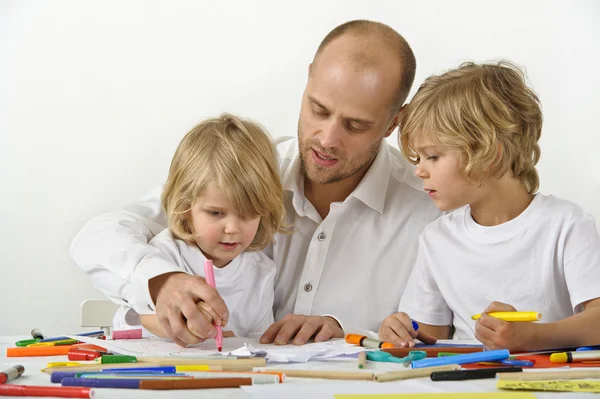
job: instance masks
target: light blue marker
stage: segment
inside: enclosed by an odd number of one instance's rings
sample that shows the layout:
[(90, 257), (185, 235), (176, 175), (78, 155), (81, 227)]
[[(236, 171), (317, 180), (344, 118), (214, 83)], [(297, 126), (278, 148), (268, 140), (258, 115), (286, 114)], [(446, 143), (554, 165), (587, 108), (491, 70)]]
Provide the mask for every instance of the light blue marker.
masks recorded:
[(500, 350), (495, 350), (473, 353), (445, 357), (429, 358), (413, 361), (411, 364), (412, 368), (421, 368), (445, 365), (454, 364), (462, 364), (484, 362), (490, 362), (503, 360), (509, 358), (510, 354), (508, 350), (504, 349)]

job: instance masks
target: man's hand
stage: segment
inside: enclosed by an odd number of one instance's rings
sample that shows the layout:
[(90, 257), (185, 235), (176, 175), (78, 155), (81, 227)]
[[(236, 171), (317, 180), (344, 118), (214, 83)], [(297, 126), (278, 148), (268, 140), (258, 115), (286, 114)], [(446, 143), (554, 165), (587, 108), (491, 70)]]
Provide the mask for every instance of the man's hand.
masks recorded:
[(498, 302), (492, 302), (476, 322), (475, 333), (475, 338), (479, 340), (488, 349), (508, 349), (512, 351), (526, 350), (531, 347), (535, 340), (536, 324), (527, 322), (509, 322), (498, 319), (488, 315), (487, 313), (496, 312), (513, 312), (517, 311), (513, 306)]
[[(164, 331), (168, 333), (170, 338), (181, 347), (202, 342), (206, 339), (216, 337), (216, 330), (212, 323), (225, 327), (229, 316), (227, 306), (216, 290), (208, 285), (202, 277), (176, 272), (161, 275), (149, 280), (149, 287), (150, 293), (156, 305), (156, 313), (159, 322)], [(202, 301), (204, 305), (199, 308), (197, 304)]]
[(324, 316), (308, 316), (304, 315), (288, 314), (283, 319), (276, 322), (269, 327), (260, 338), (260, 342), (264, 344), (273, 343), (277, 345), (285, 345), (293, 338), (293, 345), (303, 345), (314, 336), (314, 342), (321, 342), (326, 341), (332, 338), (344, 338), (344, 332), (336, 320), (330, 317)]
[(398, 347), (414, 347), (415, 343), (414, 339), (418, 339), (427, 344), (434, 344), (437, 340), (435, 337), (428, 334), (423, 331), (414, 331), (412, 324), (412, 320), (409, 315), (403, 312), (397, 312), (387, 317), (382, 323), (379, 329), (379, 339), (393, 344)]

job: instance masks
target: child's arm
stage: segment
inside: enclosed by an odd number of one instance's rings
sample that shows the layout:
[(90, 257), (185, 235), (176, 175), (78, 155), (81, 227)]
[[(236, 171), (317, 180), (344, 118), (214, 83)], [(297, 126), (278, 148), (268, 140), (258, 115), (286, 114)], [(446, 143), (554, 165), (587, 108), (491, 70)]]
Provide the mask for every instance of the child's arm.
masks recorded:
[(415, 331), (412, 325), (412, 320), (405, 312), (398, 312), (389, 316), (384, 320), (379, 329), (379, 336), (380, 340), (392, 343), (397, 346), (402, 347), (415, 347), (414, 338), (418, 339), (427, 344), (434, 344), (438, 339), (445, 339), (449, 338), (450, 332), (450, 326), (437, 326), (419, 323), (419, 329)]
[(154, 335), (159, 337), (168, 339), (170, 338), (167, 332), (163, 328), (159, 322), (156, 314), (148, 314), (144, 315), (140, 315), (141, 325), (147, 330)]
[[(506, 322), (485, 314), (476, 322), (476, 338), (482, 342), (488, 349), (508, 349), (512, 351), (527, 351), (566, 347), (574, 347), (596, 345), (600, 344), (600, 297), (583, 303), (584, 311), (562, 320), (550, 323)], [(485, 313), (500, 311), (515, 311), (513, 306), (494, 302), (486, 309)]]

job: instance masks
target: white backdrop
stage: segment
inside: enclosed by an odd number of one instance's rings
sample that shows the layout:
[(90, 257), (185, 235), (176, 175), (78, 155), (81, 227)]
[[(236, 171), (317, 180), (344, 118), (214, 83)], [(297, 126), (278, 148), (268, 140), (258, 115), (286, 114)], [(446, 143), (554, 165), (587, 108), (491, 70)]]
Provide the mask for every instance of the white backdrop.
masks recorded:
[(415, 88), (431, 73), (440, 72), (466, 60), (510, 59), (526, 67), (531, 83), (541, 98), (545, 115), (540, 165), (541, 191), (576, 201), (600, 220), (600, 169), (598, 116), (600, 101), (600, 1), (333, 1), (317, 0), (293, 2), (271, 1), (0, 1), (0, 180), (2, 187), (0, 206), (0, 283), (0, 334), (26, 334), (34, 326), (49, 334), (73, 333), (79, 331), (79, 304), (84, 299), (102, 297), (67, 256), (70, 240), (88, 219), (135, 200), (166, 177), (171, 156), (182, 135), (199, 120), (226, 110), (256, 119), (268, 128), (273, 136), (295, 135), (301, 95), (306, 81), (308, 65), (322, 37), (335, 26), (350, 19), (365, 18), (388, 23), (406, 37), (419, 60)]

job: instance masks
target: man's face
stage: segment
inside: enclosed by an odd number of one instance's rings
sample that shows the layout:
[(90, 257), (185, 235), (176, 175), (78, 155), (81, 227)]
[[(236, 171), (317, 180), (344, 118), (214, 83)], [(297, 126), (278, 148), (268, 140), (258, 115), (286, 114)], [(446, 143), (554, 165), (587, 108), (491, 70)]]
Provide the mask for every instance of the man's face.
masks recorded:
[(391, 113), (395, 90), (398, 86), (397, 78), (399, 67), (392, 64), (385, 67), (357, 67), (356, 63), (343, 56), (333, 42), (319, 57), (317, 62), (313, 65), (303, 97), (298, 127), (299, 148), (303, 171), (307, 179), (316, 184), (326, 184), (340, 181), (367, 170), (377, 154), (381, 141), (393, 131), (395, 119)]

